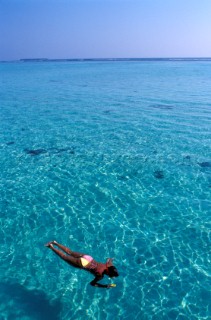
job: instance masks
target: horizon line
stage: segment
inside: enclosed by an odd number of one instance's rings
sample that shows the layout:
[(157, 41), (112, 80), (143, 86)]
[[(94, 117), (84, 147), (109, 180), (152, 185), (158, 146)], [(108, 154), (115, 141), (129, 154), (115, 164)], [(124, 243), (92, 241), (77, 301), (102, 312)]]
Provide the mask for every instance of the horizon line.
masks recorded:
[(151, 61), (172, 61), (170, 60), (177, 61), (185, 60), (189, 61), (198, 60), (202, 60), (206, 61), (211, 60), (211, 57), (143, 57), (129, 58), (123, 57), (125, 58), (24, 58), (8, 60), (0, 60), (0, 62), (39, 62), (64, 61), (76, 62), (79, 61), (83, 62), (94, 61)]

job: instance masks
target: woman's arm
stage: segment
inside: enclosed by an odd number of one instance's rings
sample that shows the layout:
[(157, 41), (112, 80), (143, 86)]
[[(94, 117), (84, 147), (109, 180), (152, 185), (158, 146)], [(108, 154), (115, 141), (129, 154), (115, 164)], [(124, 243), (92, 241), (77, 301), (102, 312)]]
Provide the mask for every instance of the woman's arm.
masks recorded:
[(117, 286), (113, 284), (104, 285), (97, 282), (99, 281), (104, 277), (102, 276), (96, 276), (95, 279), (90, 282), (91, 285), (96, 287), (105, 288), (109, 288)]

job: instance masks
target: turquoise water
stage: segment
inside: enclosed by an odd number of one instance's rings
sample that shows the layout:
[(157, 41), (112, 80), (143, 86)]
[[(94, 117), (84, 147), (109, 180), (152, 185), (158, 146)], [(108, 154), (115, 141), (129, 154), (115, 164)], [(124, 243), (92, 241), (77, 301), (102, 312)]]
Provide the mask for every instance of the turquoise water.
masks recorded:
[[(211, 154), (211, 61), (175, 61), (65, 62), (17, 62), (0, 64), (1, 83), (0, 108), (0, 185), (1, 189), (0, 208), (1, 213), (0, 288), (0, 319), (108, 319), (154, 319), (207, 319), (211, 317), (210, 269)], [(43, 245), (54, 238), (72, 249), (90, 254), (98, 261), (104, 261), (108, 257), (114, 257), (120, 276), (114, 280), (118, 287), (110, 290), (95, 288), (89, 285), (93, 275), (69, 266)], [(102, 282), (111, 283), (108, 277)]]

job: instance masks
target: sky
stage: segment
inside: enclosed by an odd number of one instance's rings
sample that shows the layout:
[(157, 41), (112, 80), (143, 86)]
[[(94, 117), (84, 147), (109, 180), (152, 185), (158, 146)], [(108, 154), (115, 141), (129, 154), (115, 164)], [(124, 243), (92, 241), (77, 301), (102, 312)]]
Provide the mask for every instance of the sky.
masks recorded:
[(15, 60), (27, 58), (46, 58), (50, 59), (83, 58), (139, 58), (194, 57), (211, 57), (211, 0), (0, 0), (0, 60)]

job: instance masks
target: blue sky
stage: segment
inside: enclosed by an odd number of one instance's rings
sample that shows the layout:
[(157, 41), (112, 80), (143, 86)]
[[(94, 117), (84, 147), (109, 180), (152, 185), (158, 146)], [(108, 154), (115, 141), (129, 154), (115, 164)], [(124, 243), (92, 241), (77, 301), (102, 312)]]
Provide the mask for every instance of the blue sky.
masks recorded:
[(129, 57), (133, 58), (140, 57), (211, 57), (211, 0), (0, 0), (0, 60), (14, 60), (22, 58), (122, 58)]

